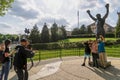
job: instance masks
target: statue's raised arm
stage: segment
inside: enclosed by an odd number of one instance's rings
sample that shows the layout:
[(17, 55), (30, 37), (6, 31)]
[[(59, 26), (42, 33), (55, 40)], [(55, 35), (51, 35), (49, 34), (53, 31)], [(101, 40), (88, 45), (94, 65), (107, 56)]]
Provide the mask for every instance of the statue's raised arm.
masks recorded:
[(106, 19), (108, 17), (109, 11), (109, 4), (106, 4), (105, 6), (107, 10), (106, 14), (104, 15), (103, 19)]
[(95, 22), (97, 19), (91, 15), (90, 10), (87, 10), (87, 12), (91, 18), (91, 20), (92, 18)]

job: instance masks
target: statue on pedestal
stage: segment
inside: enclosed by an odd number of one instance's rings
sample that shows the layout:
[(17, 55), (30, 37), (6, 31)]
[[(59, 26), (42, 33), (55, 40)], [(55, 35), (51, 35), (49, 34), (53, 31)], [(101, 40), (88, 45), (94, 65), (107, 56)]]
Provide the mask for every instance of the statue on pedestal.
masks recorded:
[(105, 36), (104, 24), (107, 17), (109, 13), (109, 4), (106, 4), (105, 6), (107, 10), (107, 11), (103, 18), (102, 19), (100, 14), (98, 14), (97, 13), (96, 18), (91, 15), (90, 10), (87, 10), (87, 12), (91, 18), (95, 21), (96, 29), (96, 40), (98, 40), (98, 50), (99, 58), (100, 66), (104, 68), (107, 68), (105, 67), (112, 65), (110, 64), (112, 63), (107, 61), (107, 56), (106, 55), (104, 46)]

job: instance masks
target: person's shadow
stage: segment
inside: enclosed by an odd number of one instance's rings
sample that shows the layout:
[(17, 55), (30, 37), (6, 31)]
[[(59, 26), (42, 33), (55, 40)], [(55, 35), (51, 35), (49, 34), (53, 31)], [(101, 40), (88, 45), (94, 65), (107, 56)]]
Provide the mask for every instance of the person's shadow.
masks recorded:
[(117, 68), (113, 66), (111, 66), (105, 69), (99, 68), (95, 68), (91, 69), (90, 67), (86, 67), (89, 69), (94, 72), (98, 75), (106, 80), (120, 80), (120, 69)]

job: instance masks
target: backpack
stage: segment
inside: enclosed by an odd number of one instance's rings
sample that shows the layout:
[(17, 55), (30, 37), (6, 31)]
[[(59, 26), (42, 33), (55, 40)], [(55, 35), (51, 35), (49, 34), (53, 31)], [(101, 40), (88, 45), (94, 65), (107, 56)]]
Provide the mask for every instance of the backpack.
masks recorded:
[(4, 51), (0, 51), (0, 63), (4, 63), (5, 60)]

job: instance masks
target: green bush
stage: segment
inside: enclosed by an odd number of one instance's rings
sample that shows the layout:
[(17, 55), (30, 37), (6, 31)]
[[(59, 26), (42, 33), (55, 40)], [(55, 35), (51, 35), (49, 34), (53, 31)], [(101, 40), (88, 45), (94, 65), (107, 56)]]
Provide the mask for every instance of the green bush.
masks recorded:
[(78, 34), (80, 35), (75, 35), (67, 36), (67, 38), (91, 38), (95, 37), (95, 34)]
[(105, 46), (115, 45), (117, 43), (114, 41), (107, 40), (105, 43)]
[(76, 48), (80, 47), (79, 48), (83, 47), (81, 42), (74, 42), (64, 43), (57, 42), (53, 43), (40, 43), (32, 44), (33, 49), (37, 50), (41, 49), (43, 50), (46, 49), (44, 50), (48, 49), (46, 50), (59, 49), (65, 49)]
[(115, 41), (117, 42), (116, 43), (120, 44), (120, 39), (119, 39)]
[(105, 37), (108, 38), (115, 38), (115, 34), (113, 33), (106, 33)]
[[(64, 49), (77, 48), (83, 48), (84, 47), (82, 43), (83, 42), (57, 42), (53, 43), (40, 43), (32, 44), (33, 48), (33, 49), (38, 50), (40, 49), (45, 50), (52, 50), (55, 49), (53, 50), (58, 49)], [(119, 41), (120, 42), (120, 40), (116, 40), (118, 41), (118, 42), (115, 41), (111, 41), (109, 40), (105, 42), (105, 46), (108, 46), (118, 44), (118, 43)]]

